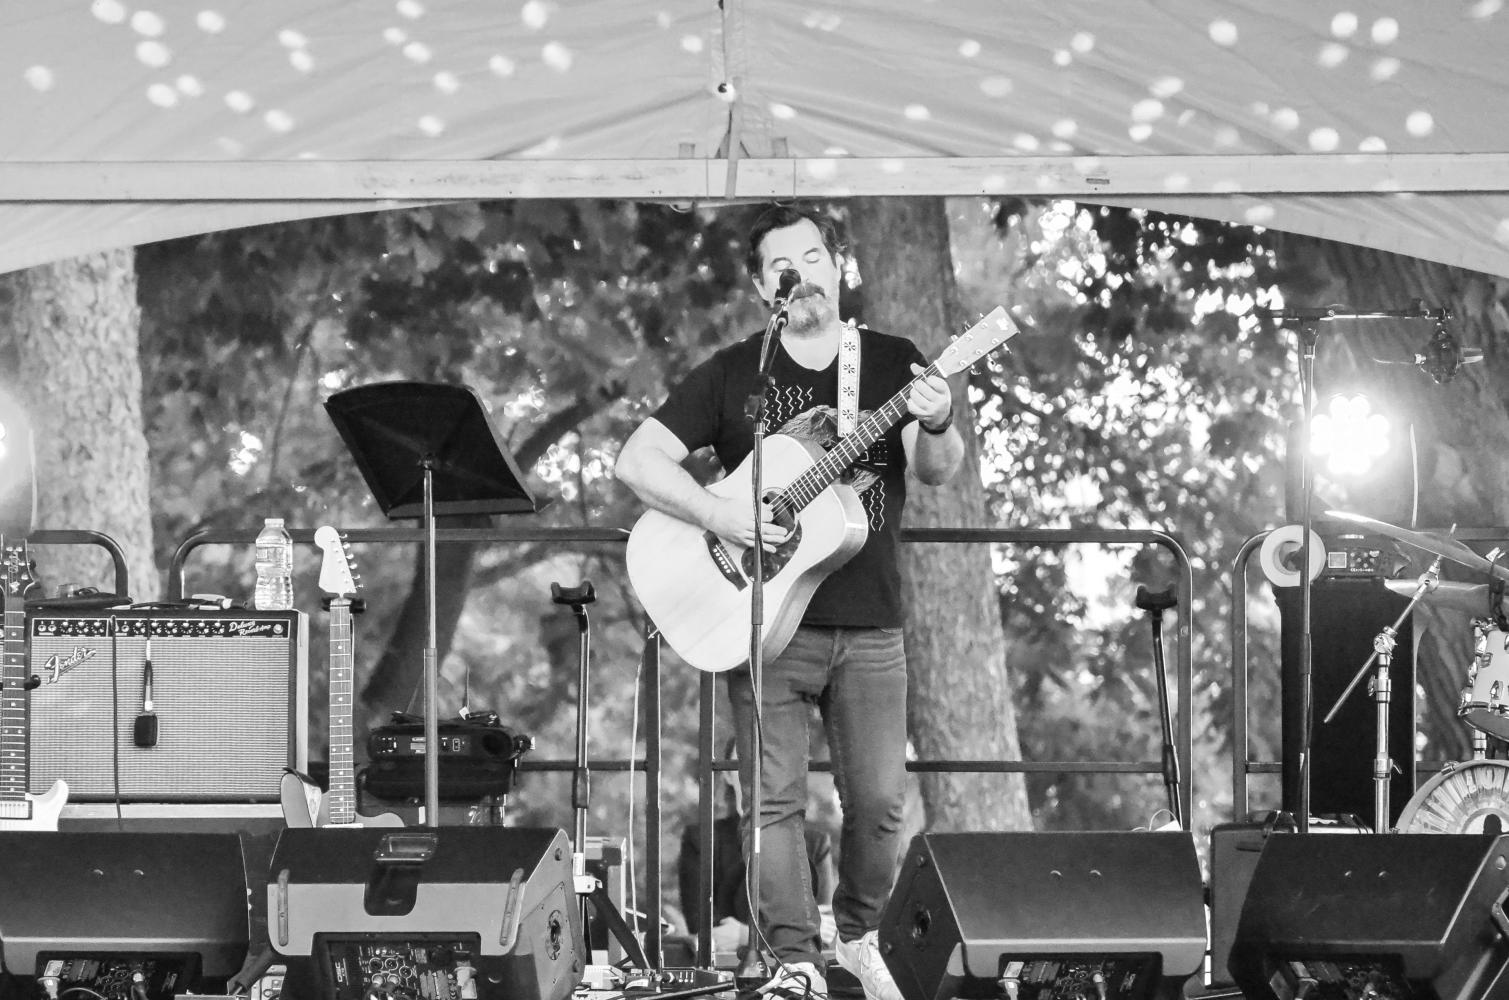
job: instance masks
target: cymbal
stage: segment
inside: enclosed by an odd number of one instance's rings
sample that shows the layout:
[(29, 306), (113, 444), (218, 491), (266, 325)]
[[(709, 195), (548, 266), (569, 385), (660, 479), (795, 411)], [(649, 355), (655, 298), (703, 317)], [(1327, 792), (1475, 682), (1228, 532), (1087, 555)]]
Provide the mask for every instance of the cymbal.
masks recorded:
[[(1473, 584), (1454, 581), (1439, 581), (1435, 587), (1425, 593), (1421, 600), (1423, 604), (1458, 610), (1477, 616), (1485, 615), (1489, 610), (1489, 584)], [(1419, 585), (1418, 579), (1409, 578), (1383, 581), (1387, 590), (1405, 597), (1412, 597)]]
[(1340, 520), (1350, 522), (1440, 556), (1462, 566), (1501, 580), (1509, 581), (1509, 567), (1494, 563), (1455, 539), (1398, 527), (1361, 515), (1335, 510), (1326, 510), (1325, 515)]

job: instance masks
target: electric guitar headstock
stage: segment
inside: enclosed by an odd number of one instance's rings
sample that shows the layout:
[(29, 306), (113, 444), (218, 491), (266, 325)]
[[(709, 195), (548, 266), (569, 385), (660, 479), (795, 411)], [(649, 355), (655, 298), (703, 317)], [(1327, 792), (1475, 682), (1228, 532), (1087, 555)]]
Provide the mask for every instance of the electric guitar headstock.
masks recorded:
[(355, 560), (348, 543), (333, 526), (325, 525), (316, 529), (315, 542), (323, 551), (319, 582), (320, 588), (333, 599), (351, 600), (360, 589), (360, 576), (355, 570)]
[(4, 609), (8, 611), (21, 611), (28, 592), (37, 584), (32, 571), (27, 543), (24, 539), (14, 542), (0, 536), (0, 592), (4, 599)]

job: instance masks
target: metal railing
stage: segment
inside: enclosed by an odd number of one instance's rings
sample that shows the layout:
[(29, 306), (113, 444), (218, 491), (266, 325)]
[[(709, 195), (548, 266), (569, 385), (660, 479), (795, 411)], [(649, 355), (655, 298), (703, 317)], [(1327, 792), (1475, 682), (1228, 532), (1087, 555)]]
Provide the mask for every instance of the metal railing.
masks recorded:
[[(1192, 797), (1192, 649), (1191, 606), (1194, 575), (1184, 547), (1177, 537), (1162, 531), (1125, 529), (1019, 529), (913, 529), (902, 531), (902, 541), (909, 544), (1008, 544), (1037, 546), (1098, 545), (1156, 546), (1165, 549), (1174, 560), (1177, 622), (1174, 631), (1174, 657), (1177, 704), (1175, 752), (1182, 764), (1177, 792), (1183, 816), (1190, 822)], [(659, 963), (662, 943), (657, 915), (663, 911), (659, 880), (662, 871), (661, 838), (662, 735), (660, 724), (661, 649), (658, 635), (652, 628), (645, 639), (642, 656), (645, 752), (643, 758), (590, 760), (589, 770), (644, 773), (646, 784), (645, 824), (646, 900), (645, 952), (652, 962)], [(713, 833), (716, 772), (736, 766), (730, 761), (717, 759), (715, 751), (715, 674), (702, 674), (698, 739), (699, 811), (702, 838), (700, 892), (702, 898), (697, 961), (705, 965), (711, 962)], [(1162, 773), (1163, 761), (1052, 761), (938, 759), (907, 762), (911, 772), (1054, 773)], [(628, 537), (623, 529), (567, 528), (435, 529), (436, 543), (482, 543), (555, 542), (579, 545), (622, 545)], [(253, 546), (258, 529), (243, 531), (201, 531), (184, 540), (173, 553), (168, 574), (168, 599), (183, 599), (186, 567), (194, 552), (208, 545)], [(346, 540), (354, 544), (423, 544), (429, 535), (420, 528), (343, 529)], [(578, 766), (574, 760), (536, 760), (520, 762), (522, 770), (571, 772)], [(294, 543), (313, 546), (314, 530), (289, 528)], [(826, 762), (818, 762), (814, 770), (827, 770)]]

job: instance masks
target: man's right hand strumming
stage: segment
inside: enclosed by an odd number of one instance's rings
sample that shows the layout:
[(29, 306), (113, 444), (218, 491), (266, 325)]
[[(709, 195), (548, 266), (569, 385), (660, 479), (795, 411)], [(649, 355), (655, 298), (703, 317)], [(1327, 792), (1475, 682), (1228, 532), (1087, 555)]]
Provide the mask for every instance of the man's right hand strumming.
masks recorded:
[[(727, 498), (715, 497), (702, 522), (704, 527), (717, 535), (726, 542), (745, 548), (751, 548), (755, 543), (755, 537), (750, 500), (746, 498)], [(791, 531), (776, 522), (768, 504), (761, 504), (761, 534), (766, 551), (772, 551), (789, 537)]]

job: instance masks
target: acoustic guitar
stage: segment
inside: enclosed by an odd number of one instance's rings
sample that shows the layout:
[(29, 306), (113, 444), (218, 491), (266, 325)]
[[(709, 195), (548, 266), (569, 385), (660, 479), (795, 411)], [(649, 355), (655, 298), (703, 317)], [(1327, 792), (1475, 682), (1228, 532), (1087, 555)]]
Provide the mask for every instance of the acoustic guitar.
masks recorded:
[[(777, 521), (793, 525), (789, 537), (765, 558), (763, 657), (770, 659), (786, 647), (819, 583), (859, 551), (868, 535), (868, 522), (859, 494), (839, 477), (907, 413), (906, 399), (916, 382), (928, 377), (957, 375), (1019, 332), (1005, 310), (999, 306), (959, 337), (920, 375), (863, 420), (853, 433), (832, 442), (816, 442), (782, 432), (768, 436), (762, 449), (765, 497)], [(727, 542), (711, 532), (663, 512), (650, 510), (639, 518), (629, 536), (626, 554), (628, 576), (637, 598), (674, 651), (698, 670), (723, 672), (748, 662), (753, 551)], [(707, 488), (719, 497), (748, 498), (751, 492), (752, 454), (727, 476)], [(786, 425), (810, 422), (799, 416)]]

